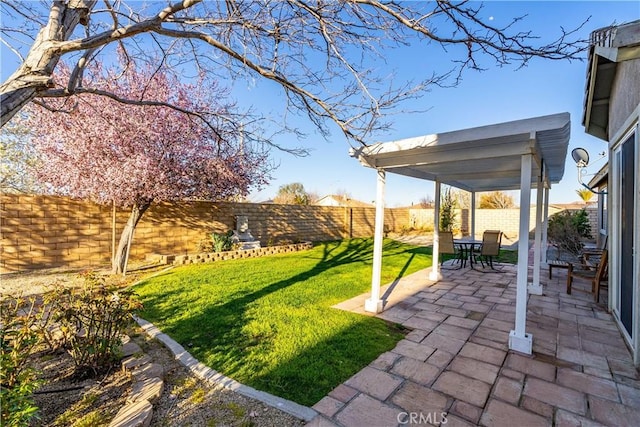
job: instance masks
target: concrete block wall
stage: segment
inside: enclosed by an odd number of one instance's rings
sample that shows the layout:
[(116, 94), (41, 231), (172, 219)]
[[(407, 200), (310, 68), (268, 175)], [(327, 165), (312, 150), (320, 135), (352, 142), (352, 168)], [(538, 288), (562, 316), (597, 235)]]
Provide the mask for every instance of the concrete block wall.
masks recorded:
[[(1, 272), (64, 266), (84, 266), (91, 267), (109, 260), (111, 249), (111, 209), (100, 205), (64, 198), (55, 198), (43, 196), (4, 195), (0, 197), (0, 229), (2, 244), (0, 255), (0, 268)], [(118, 219), (120, 223), (126, 222), (126, 214), (119, 214)]]
[[(243, 203), (192, 202), (156, 203), (146, 212), (137, 227), (132, 247), (131, 260), (141, 260), (153, 254), (168, 255), (182, 255), (198, 253), (198, 242), (213, 232), (226, 232), (235, 228), (235, 216), (248, 215), (250, 232), (264, 246), (311, 241), (323, 241), (354, 237), (370, 237), (374, 234), (375, 208), (283, 205)], [(54, 267), (91, 268), (110, 265), (112, 245), (112, 207), (63, 197), (45, 196), (0, 195), (0, 231), (2, 242), (0, 253), (0, 273)], [(408, 228), (433, 227), (433, 209), (385, 209), (385, 232), (399, 232)], [(477, 238), (486, 229), (500, 229), (513, 239), (517, 239), (519, 210), (478, 210), (476, 222)], [(116, 240), (120, 236), (129, 215), (128, 209), (116, 209)], [(458, 212), (458, 219), (463, 218), (462, 233), (467, 236), (470, 229), (468, 212)], [(588, 209), (593, 231), (597, 230), (597, 209)], [(532, 209), (530, 230), (534, 230), (535, 209)]]
[[(520, 213), (519, 209), (476, 209), (476, 237), (480, 239), (484, 230), (500, 230), (511, 239), (516, 240), (519, 238), (519, 223)], [(434, 222), (434, 213), (433, 209), (409, 209), (409, 224), (416, 229), (432, 229)], [(459, 225), (461, 234), (465, 236), (470, 234), (471, 230), (471, 216), (468, 209), (458, 209), (456, 212), (456, 218)], [(589, 215), (589, 220), (593, 230), (597, 230), (597, 209), (592, 207), (587, 207), (587, 211)], [(529, 230), (532, 234), (535, 230), (535, 221), (536, 209), (532, 206), (530, 213)], [(561, 209), (549, 206), (549, 217), (561, 211)]]
[[(197, 252), (198, 242), (212, 232), (225, 232), (235, 228), (235, 216), (248, 215), (250, 232), (263, 246), (305, 241), (324, 241), (352, 237), (369, 237), (373, 235), (375, 219), (375, 208), (356, 208), (240, 203), (194, 202), (158, 203), (151, 206), (137, 226), (131, 250), (131, 260), (140, 260), (151, 254), (182, 255)], [(56, 267), (93, 267), (109, 265), (112, 247), (112, 207), (63, 197), (45, 196), (0, 195), (0, 231), (2, 242), (0, 257), (0, 272)], [(408, 223), (408, 209), (387, 209), (385, 213), (385, 228), (389, 231), (399, 230)], [(129, 215), (129, 210), (116, 209), (116, 240), (120, 236)]]

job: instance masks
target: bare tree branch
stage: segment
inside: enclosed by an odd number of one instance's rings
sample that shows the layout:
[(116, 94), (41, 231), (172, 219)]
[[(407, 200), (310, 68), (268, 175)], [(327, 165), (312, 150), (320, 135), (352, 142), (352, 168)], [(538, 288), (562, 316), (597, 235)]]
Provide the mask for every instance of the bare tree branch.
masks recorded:
[[(27, 103), (38, 97), (67, 96), (90, 89), (81, 84), (81, 71), (92, 59), (112, 55), (116, 45), (125, 57), (154, 64), (157, 70), (169, 70), (177, 74), (195, 73), (225, 82), (243, 81), (250, 85), (261, 80), (273, 82), (281, 88), (286, 100), (286, 112), (306, 115), (323, 135), (328, 135), (331, 126), (337, 126), (348, 140), (365, 145), (368, 135), (387, 128), (386, 115), (395, 111), (403, 100), (420, 96), (432, 86), (455, 85), (466, 68), (480, 70), (497, 65), (525, 66), (532, 58), (577, 60), (587, 44), (575, 39), (575, 31), (561, 28), (555, 41), (543, 41), (530, 31), (519, 31), (514, 26), (526, 17), (517, 17), (503, 27), (492, 26), (481, 17), (482, 4), (467, 1), (401, 2), (370, 0), (347, 0), (327, 2), (248, 0), (244, 1), (228, 0), (224, 1), (178, 0), (158, 9), (156, 5), (105, 0), (103, 9), (96, 9), (97, 0), (54, 1), (48, 9), (29, 5), (29, 13), (23, 12), (22, 4), (2, 0), (1, 7), (23, 21), (23, 26), (1, 29), (2, 41), (24, 57), (21, 67), (0, 86), (3, 125)], [(433, 70), (431, 77), (412, 85), (391, 79), (392, 70), (383, 73), (371, 67), (385, 64), (387, 50), (400, 46), (421, 46), (429, 43), (441, 47), (451, 61), (452, 67), (443, 71)], [(63, 94), (57, 89), (51, 92), (52, 76), (60, 58), (76, 58), (78, 66)], [(28, 48), (12, 45), (11, 31), (22, 31), (33, 38)], [(82, 21), (86, 23), (86, 35), (80, 35), (75, 26)], [(46, 22), (46, 26), (37, 32), (36, 22)]]

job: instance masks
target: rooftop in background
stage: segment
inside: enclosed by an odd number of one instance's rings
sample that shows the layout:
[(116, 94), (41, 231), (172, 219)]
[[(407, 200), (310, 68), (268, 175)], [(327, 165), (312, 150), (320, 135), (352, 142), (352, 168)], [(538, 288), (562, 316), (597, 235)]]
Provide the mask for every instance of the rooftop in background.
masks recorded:
[(550, 184), (557, 183), (562, 179), (570, 134), (570, 113), (560, 113), (438, 134), (427, 135), (378, 144), (351, 150), (350, 155), (360, 160), (363, 165), (393, 173), (431, 181), (438, 181), (464, 190), (476, 192), (519, 189), (521, 182), (521, 159), (523, 155), (532, 154), (536, 165), (532, 168), (531, 183), (535, 188), (543, 169)]
[(357, 200), (352, 199), (345, 195), (327, 195), (320, 198), (312, 204), (322, 206), (333, 206), (356, 207), (374, 207), (374, 204), (364, 202)]

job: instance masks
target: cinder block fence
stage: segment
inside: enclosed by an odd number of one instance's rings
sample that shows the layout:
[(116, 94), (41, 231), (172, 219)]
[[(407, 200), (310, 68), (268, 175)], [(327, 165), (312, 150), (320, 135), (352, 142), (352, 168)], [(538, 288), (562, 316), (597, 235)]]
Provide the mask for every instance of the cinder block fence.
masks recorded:
[[(198, 253), (198, 243), (212, 232), (222, 233), (235, 228), (235, 216), (247, 215), (252, 235), (264, 246), (309, 241), (324, 241), (354, 237), (371, 237), (374, 231), (375, 209), (363, 207), (334, 207), (244, 203), (193, 202), (156, 203), (145, 213), (136, 230), (132, 247), (131, 260), (140, 260), (153, 254), (177, 256)], [(55, 267), (90, 268), (109, 265), (112, 248), (114, 211), (112, 207), (64, 197), (12, 195), (0, 195), (1, 240), (0, 273)], [(394, 208), (385, 210), (385, 231), (398, 232), (411, 229), (433, 229), (433, 209)], [(500, 229), (513, 239), (518, 237), (518, 209), (478, 210), (476, 216), (476, 238), (486, 229)], [(119, 238), (129, 215), (127, 210), (115, 209), (115, 236)], [(467, 210), (459, 210), (457, 214), (462, 236), (470, 233), (470, 216)], [(530, 230), (534, 230), (535, 211), (532, 210)]]
[[(195, 202), (156, 203), (144, 215), (136, 229), (131, 256), (133, 260), (140, 260), (151, 254), (183, 255), (197, 252), (198, 242), (212, 232), (225, 232), (235, 228), (235, 216), (248, 215), (250, 232), (264, 246), (286, 242), (323, 241), (352, 237), (367, 237), (373, 235), (375, 212), (373, 208), (327, 207), (244, 203)], [(0, 272), (6, 272), (55, 267), (93, 267), (109, 265), (112, 248), (112, 207), (63, 197), (45, 196), (0, 195), (0, 204), (2, 244), (0, 263)], [(408, 225), (408, 209), (387, 209), (385, 221), (387, 230), (392, 231)], [(130, 213), (126, 209), (117, 209), (115, 215), (116, 221), (116, 238), (118, 240)]]

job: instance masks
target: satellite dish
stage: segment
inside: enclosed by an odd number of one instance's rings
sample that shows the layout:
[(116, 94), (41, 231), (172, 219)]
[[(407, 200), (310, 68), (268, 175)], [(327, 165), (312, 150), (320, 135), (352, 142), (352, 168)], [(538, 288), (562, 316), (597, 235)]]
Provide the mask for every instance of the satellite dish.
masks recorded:
[(577, 148), (571, 151), (571, 153), (572, 157), (578, 166), (587, 166), (589, 162), (589, 155), (587, 151), (585, 149), (581, 148)]

